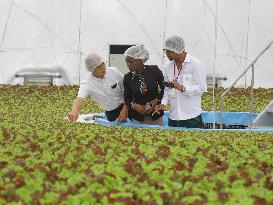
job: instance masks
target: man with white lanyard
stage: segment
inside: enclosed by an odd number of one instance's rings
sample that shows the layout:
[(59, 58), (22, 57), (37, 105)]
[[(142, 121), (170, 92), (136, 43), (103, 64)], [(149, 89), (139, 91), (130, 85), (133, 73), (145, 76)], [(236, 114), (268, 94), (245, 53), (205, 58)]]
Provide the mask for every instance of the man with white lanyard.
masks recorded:
[(201, 115), (202, 111), (201, 104), (201, 97), (203, 93), (207, 91), (206, 79), (206, 75), (204, 66), (201, 61), (188, 54), (185, 50), (185, 45), (184, 40), (179, 35), (174, 35), (166, 39), (164, 49), (168, 58), (170, 61), (165, 66), (163, 74), (164, 74), (164, 81), (165, 86), (164, 95), (160, 105), (156, 106), (156, 111), (163, 110), (169, 105), (169, 116), (168, 125), (174, 127), (203, 128), (203, 123)]
[(120, 122), (126, 120), (127, 118), (128, 111), (127, 107), (124, 103), (124, 99), (123, 74), (115, 68), (108, 67), (106, 68), (104, 61), (98, 54), (93, 53), (86, 56), (85, 63), (86, 67), (90, 74), (86, 79), (81, 82), (77, 97), (74, 101), (72, 106), (72, 110), (68, 116), (70, 121), (75, 122), (78, 118), (78, 113), (84, 102), (87, 97), (90, 96), (99, 103), (102, 108), (105, 109), (105, 115), (109, 121), (114, 121), (116, 120)]

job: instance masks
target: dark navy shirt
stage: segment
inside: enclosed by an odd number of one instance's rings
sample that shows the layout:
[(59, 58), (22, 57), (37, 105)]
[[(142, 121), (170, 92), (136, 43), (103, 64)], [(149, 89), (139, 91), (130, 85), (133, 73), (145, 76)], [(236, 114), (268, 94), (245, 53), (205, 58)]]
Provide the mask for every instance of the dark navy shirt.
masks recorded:
[[(144, 117), (131, 108), (131, 103), (137, 103), (143, 105), (144, 105), (154, 99), (158, 99), (158, 104), (160, 104), (164, 94), (164, 87), (162, 83), (164, 79), (162, 71), (155, 65), (145, 65), (143, 71), (142, 76), (134, 76), (132, 72), (128, 72), (128, 73), (124, 75), (124, 81), (123, 79), (124, 89), (124, 99), (126, 104), (129, 108), (129, 112), (128, 114), (130, 119), (133, 118), (139, 121), (143, 121)], [(143, 79), (146, 85), (147, 91), (145, 95), (144, 96), (141, 92), (141, 79)], [(158, 115), (154, 114), (151, 119), (156, 119), (162, 115)]]

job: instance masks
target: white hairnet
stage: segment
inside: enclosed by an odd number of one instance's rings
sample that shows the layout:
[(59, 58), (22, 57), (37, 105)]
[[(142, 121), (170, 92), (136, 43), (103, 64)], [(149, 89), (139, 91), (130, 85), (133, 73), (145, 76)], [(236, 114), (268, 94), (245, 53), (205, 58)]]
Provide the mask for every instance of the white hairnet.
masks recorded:
[(143, 63), (147, 62), (147, 61), (149, 58), (149, 54), (146, 48), (142, 45), (135, 45), (137, 46), (133, 46), (129, 48), (125, 51), (124, 55), (127, 56), (131, 57), (135, 59), (139, 59), (142, 60)]
[(173, 35), (166, 39), (164, 49), (172, 51), (178, 54), (184, 51), (185, 49), (185, 43), (183, 39), (183, 38), (178, 35)]
[(95, 68), (102, 64), (104, 61), (102, 57), (95, 53), (92, 53), (88, 55), (85, 59), (85, 63), (86, 69), (92, 72), (96, 69)]

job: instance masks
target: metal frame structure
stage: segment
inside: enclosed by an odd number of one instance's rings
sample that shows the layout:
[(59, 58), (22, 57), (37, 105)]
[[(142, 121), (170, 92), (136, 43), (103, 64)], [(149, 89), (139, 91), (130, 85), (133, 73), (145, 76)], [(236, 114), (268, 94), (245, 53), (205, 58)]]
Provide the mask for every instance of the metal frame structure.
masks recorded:
[(241, 78), (241, 77), (245, 75), (247, 71), (251, 68), (252, 69), (251, 86), (250, 104), (250, 123), (249, 127), (251, 130), (252, 126), (252, 122), (253, 104), (253, 95), (254, 77), (254, 65), (263, 54), (270, 48), (273, 43), (273, 39), (266, 47), (255, 59), (243, 72), (232, 84), (229, 88), (228, 87), (222, 95), (221, 94), (220, 101), (220, 129), (222, 129), (223, 125), (222, 126), (222, 121), (223, 103), (223, 99), (224, 97), (230, 90)]
[(53, 79), (56, 78), (62, 78), (62, 76), (61, 75), (47, 74), (16, 74), (15, 77), (23, 77), (24, 79), (24, 85), (33, 84), (37, 84), (41, 83), (41, 85), (45, 85), (42, 83), (48, 84), (49, 82), (49, 85), (53, 86)]

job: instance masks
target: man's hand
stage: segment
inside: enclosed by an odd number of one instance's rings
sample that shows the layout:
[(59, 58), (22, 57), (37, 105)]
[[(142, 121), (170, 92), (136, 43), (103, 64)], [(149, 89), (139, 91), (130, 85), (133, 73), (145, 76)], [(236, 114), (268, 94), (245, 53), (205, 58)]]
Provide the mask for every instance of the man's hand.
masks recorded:
[(78, 116), (79, 116), (77, 112), (70, 112), (68, 116), (68, 118), (71, 122), (75, 122), (78, 118)]
[(132, 108), (138, 112), (139, 114), (144, 115), (149, 114), (149, 112), (147, 112), (144, 105), (141, 105), (137, 103), (133, 103)]
[(127, 120), (128, 112), (128, 107), (125, 105), (124, 105), (120, 113), (120, 114), (117, 119), (118, 122), (123, 122)]
[(72, 111), (69, 113), (68, 118), (71, 122), (75, 122), (78, 118), (78, 113), (80, 109), (84, 103), (84, 99), (79, 97), (77, 97), (74, 101), (72, 107)]
[(174, 84), (174, 88), (182, 92), (184, 89), (185, 91), (185, 87), (184, 86), (179, 84), (175, 79), (174, 81), (170, 82)]
[(155, 108), (155, 110), (153, 114), (155, 113), (160, 114), (160, 110), (165, 110), (166, 106), (167, 105), (161, 104), (159, 106), (158, 104)]

